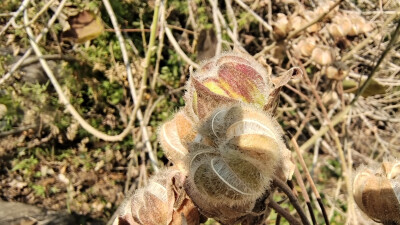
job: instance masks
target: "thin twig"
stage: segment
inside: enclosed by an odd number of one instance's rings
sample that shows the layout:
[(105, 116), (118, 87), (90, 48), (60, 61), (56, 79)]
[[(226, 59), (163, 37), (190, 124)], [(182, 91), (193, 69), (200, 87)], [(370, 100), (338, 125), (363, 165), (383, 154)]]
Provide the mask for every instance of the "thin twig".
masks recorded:
[[(155, 91), (155, 86), (156, 86), (159, 73), (160, 62), (162, 57), (162, 52), (164, 44), (165, 31), (164, 26), (160, 26), (159, 39), (158, 47), (157, 52), (157, 58), (155, 67), (154, 72), (151, 83), (151, 90)], [(166, 9), (167, 0), (164, 1), (166, 2), (162, 1), (160, 4), (160, 14), (161, 12), (160, 20), (162, 24), (166, 19), (166, 15), (165, 15), (167, 10)]]
[(31, 0), (24, 0), (21, 4), (17, 11), (13, 13), (13, 16), (2, 29), (0, 32), (0, 36), (7, 30), (9, 26), (15, 22), (15, 20), (23, 10), (25, 10), (28, 5), (29, 5), (30, 1)]
[(290, 212), (289, 212), (283, 208), (277, 203), (273, 201), (270, 201), (268, 204), (268, 206), (274, 209), (278, 214), (279, 215), (285, 218), (289, 223), (289, 224), (294, 225), (301, 225), (300, 221), (299, 221), (290, 214)]
[(216, 47), (215, 55), (219, 55), (221, 53), (222, 47), (222, 34), (220, 22), (218, 18), (218, 13), (217, 15), (218, 9), (218, 1), (216, 0), (209, 0), (212, 6), (213, 21), (215, 28), (216, 32), (216, 36), (217, 40)]
[[(292, 138), (291, 141), (297, 154), (301, 165), (306, 175), (306, 177), (317, 199), (317, 200), (322, 198), (321, 197), (310, 174), (303, 158), (298, 145), (295, 139)], [(325, 209), (323, 205), (322, 204), (321, 210), (324, 217), (325, 218), (327, 218)], [(325, 222), (328, 225), (329, 225), (329, 220), (326, 219)]]
[[(125, 44), (124, 39), (119, 28), (119, 26), (111, 5), (108, 0), (103, 0), (104, 5), (109, 15), (119, 41), (122, 54), (125, 66), (127, 71), (128, 81), (132, 97), (135, 103), (134, 111), (131, 116), (133, 116), (136, 114), (135, 109), (137, 112), (137, 117), (140, 123), (142, 134), (142, 139), (146, 147), (151, 163), (152, 167), (156, 172), (158, 171), (157, 160), (154, 155), (152, 147), (150, 143), (149, 136), (146, 128), (143, 123), (143, 115), (140, 109), (139, 109), (144, 91), (144, 85), (142, 85), (138, 96), (137, 96), (133, 80), (132, 69), (130, 66), (129, 60)], [(150, 38), (150, 43), (151, 41), (154, 46), (157, 24), (158, 23), (153, 21), (158, 21), (158, 16), (159, 0), (156, 3), (154, 15), (157, 18), (153, 19), (152, 30)], [(146, 57), (150, 62), (150, 56), (147, 56), (154, 50), (149, 48)], [(147, 75), (144, 74), (142, 78), (143, 80), (147, 80)], [(126, 129), (129, 128), (129, 123), (128, 126)]]
[[(121, 28), (120, 31), (125, 32), (149, 32), (152, 30), (148, 29), (134, 28)], [(109, 29), (105, 29), (105, 31), (110, 32), (115, 32), (115, 30), (110, 28)]]
[[(54, 87), (56, 91), (59, 96), (61, 103), (65, 105), (67, 111), (69, 111), (73, 117), (77, 120), (82, 127), (90, 133), (99, 138), (108, 141), (119, 141), (129, 133), (131, 126), (128, 126), (120, 135), (111, 136), (97, 130), (84, 120), (76, 110), (70, 103), (68, 99), (65, 95), (60, 85), (54, 75), (52, 71), (48, 65), (46, 60), (42, 58), (42, 54), (34, 38), (32, 30), (29, 26), (26, 26), (26, 31), (29, 37), (30, 43), (32, 48), (39, 59), (39, 61), (41, 64), (50, 81)], [(26, 10), (24, 12), (24, 20), (27, 24), (29, 22)], [(130, 122), (133, 124), (133, 121)], [(65, 4), (66, 0), (64, 0)]]
[(32, 24), (45, 12), (55, 0), (51, 0), (45, 4), (38, 13), (35, 14), (34, 18), (29, 21), (28, 25), (31, 25)]
[(227, 10), (228, 17), (230, 21), (231, 27), (232, 25), (232, 31), (234, 39), (237, 39), (238, 37), (238, 26), (236, 18), (234, 11), (232, 7), (232, 0), (225, 0), (225, 2)]
[(287, 40), (289, 40), (296, 36), (299, 33), (303, 31), (314, 24), (320, 21), (327, 15), (342, 2), (345, 0), (338, 0), (329, 8), (327, 12), (322, 13), (322, 14), (311, 21), (307, 24), (306, 24), (298, 29), (290, 33), (286, 39)]
[(292, 191), (288, 186), (287, 184), (280, 180), (280, 178), (276, 177), (275, 176), (273, 181), (274, 185), (284, 192), (288, 197), (290, 201), (296, 210), (300, 217), (303, 224), (306, 225), (310, 225), (310, 224), (306, 216), (297, 199), (292, 192)]
[(183, 51), (180, 47), (176, 40), (175, 39), (171, 31), (168, 26), (168, 25), (165, 20), (164, 26), (165, 32), (167, 36), (168, 39), (173, 46), (175, 50), (181, 57), (187, 63), (197, 69), (199, 68), (199, 65), (191, 60)]
[(227, 32), (228, 36), (230, 37), (233, 42), (235, 47), (239, 48), (241, 51), (246, 52), (247, 52), (242, 46), (242, 44), (238, 41), (237, 37), (234, 33), (228, 26), (219, 8), (218, 9), (218, 17), (222, 24), (222, 25)]
[(238, 4), (249, 13), (258, 21), (265, 27), (268, 31), (273, 32), (271, 25), (270, 25), (261, 17), (256, 13), (248, 6), (242, 1), (240, 0), (236, 0), (234, 1)]
[[(43, 36), (45, 36), (49, 30), (49, 29), (54, 23), (60, 14), (66, 2), (65, 0), (62, 0), (59, 5), (55, 11), (53, 16), (50, 19), (47, 24), (47, 25), (36, 38), (34, 42), (39, 43)], [(0, 79), (0, 85), (6, 81), (21, 65), (24, 61), (32, 52), (32, 47), (30, 47), (20, 59), (15, 63), (13, 65), (9, 71)], [(27, 6), (26, 4), (23, 8), (25, 9)], [(25, 2), (24, 0), (23, 5)], [(1, 36), (1, 31), (0, 34)]]
[(305, 200), (308, 207), (309, 211), (313, 224), (314, 225), (316, 224), (315, 216), (312, 209), (310, 202), (311, 202), (308, 194), (304, 184), (303, 180), (299, 171), (298, 167), (295, 167), (295, 176), (296, 180), (300, 187), (301, 192)]

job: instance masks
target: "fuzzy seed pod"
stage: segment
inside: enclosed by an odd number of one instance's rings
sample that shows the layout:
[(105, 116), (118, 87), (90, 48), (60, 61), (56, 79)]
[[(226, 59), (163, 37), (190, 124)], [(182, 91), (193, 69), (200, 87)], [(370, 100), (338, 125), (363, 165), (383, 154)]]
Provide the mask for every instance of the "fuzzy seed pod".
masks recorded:
[(188, 199), (185, 193), (183, 187), (185, 176), (178, 170), (170, 168), (170, 169), (162, 171), (150, 179), (149, 184), (145, 187), (136, 191), (135, 195), (130, 198), (123, 206), (119, 217), (114, 221), (114, 225), (167, 225), (182, 225), (184, 219), (188, 225), (195, 225), (199, 224), (199, 214), (197, 209), (189, 198)]
[(173, 119), (163, 124), (159, 130), (158, 134), (161, 145), (168, 159), (176, 165), (182, 168), (183, 164), (183, 160), (188, 152), (186, 143), (192, 141), (196, 135), (193, 129), (193, 124), (189, 118), (185, 115), (182, 110), (175, 115)]
[(353, 187), (353, 196), (359, 208), (373, 220), (387, 224), (391, 224), (400, 223), (400, 162), (386, 162), (382, 164), (382, 168), (375, 171), (367, 168), (361, 169), (357, 174), (354, 180)]
[(231, 224), (238, 216), (246, 214), (254, 205), (256, 200), (268, 189), (273, 176), (276, 172), (278, 165), (288, 164), (292, 162), (284, 162), (281, 156), (286, 149), (281, 137), (281, 132), (276, 121), (257, 108), (243, 103), (229, 107), (217, 109), (203, 124), (198, 130), (198, 135), (195, 142), (189, 145), (189, 154), (187, 162), (189, 173), (185, 189), (190, 197), (206, 216), (210, 216), (224, 223)]
[(320, 47), (316, 47), (312, 52), (312, 53), (311, 57), (313, 61), (321, 65), (328, 65), (333, 63), (333, 58), (332, 53), (330, 50), (330, 49)]
[(215, 57), (203, 63), (201, 67), (191, 77), (186, 87), (187, 91), (185, 95), (185, 99), (186, 103), (185, 112), (192, 120), (196, 122), (200, 119), (206, 118), (214, 109), (224, 105), (239, 102), (246, 102), (263, 106), (267, 103), (267, 99), (271, 90), (269, 79), (269, 75), (265, 68), (256, 61), (250, 56), (240, 52), (228, 52)]

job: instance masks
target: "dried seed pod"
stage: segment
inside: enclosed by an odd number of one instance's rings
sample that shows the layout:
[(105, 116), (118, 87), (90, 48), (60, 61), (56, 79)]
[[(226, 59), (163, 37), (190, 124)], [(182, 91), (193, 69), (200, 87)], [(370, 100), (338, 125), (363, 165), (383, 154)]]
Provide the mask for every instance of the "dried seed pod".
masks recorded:
[(279, 37), (285, 37), (288, 33), (290, 31), (291, 27), (290, 23), (286, 15), (282, 13), (279, 13), (278, 12), (276, 21), (273, 23), (273, 27), (274, 33), (275, 34)]
[(291, 16), (290, 18), (289, 16), (289, 20), (291, 25), (291, 30), (297, 30), (301, 28), (307, 24), (307, 22), (303, 17), (299, 16)]
[(339, 68), (332, 66), (328, 66), (326, 70), (326, 74), (329, 79), (339, 80), (343, 80), (349, 73), (349, 71), (345, 69)]
[(159, 130), (158, 134), (160, 142), (166, 155), (168, 159), (176, 165), (182, 167), (184, 158), (188, 152), (186, 143), (192, 141), (196, 135), (193, 129), (193, 124), (189, 118), (185, 115), (182, 110), (175, 115), (173, 119), (163, 124)]
[(200, 69), (192, 75), (186, 87), (187, 91), (185, 95), (186, 107), (185, 106), (186, 114), (195, 122), (208, 116), (214, 109), (226, 104), (231, 104), (237, 102), (244, 102), (256, 104), (262, 106), (266, 104), (268, 96), (271, 90), (269, 79), (269, 75), (265, 68), (256, 61), (250, 56), (240, 52), (228, 52), (215, 57), (203, 63)]
[(328, 30), (331, 35), (335, 38), (340, 38), (345, 37), (348, 33), (348, 31), (344, 30), (342, 26), (335, 24), (331, 24), (328, 26)]
[(120, 224), (141, 225), (158, 225), (162, 224), (169, 225), (181, 225), (184, 219), (188, 225), (195, 225), (199, 224), (199, 214), (197, 209), (189, 198), (186, 197), (183, 187), (185, 176), (178, 170), (171, 168), (160, 172), (151, 178), (148, 185), (145, 187), (136, 191), (136, 192), (123, 206), (119, 217), (114, 221), (114, 225)]
[(321, 65), (328, 65), (333, 63), (333, 58), (331, 50), (327, 48), (320, 47), (316, 47), (312, 52), (312, 56), (311, 57), (313, 61)]
[[(335, 3), (335, 1), (331, 1), (327, 0), (329, 1), (321, 1), (319, 2), (319, 6), (314, 10), (315, 14), (319, 16), (327, 12), (328, 12), (329, 8), (333, 6)], [(329, 13), (328, 13), (324, 19), (330, 19), (337, 14), (339, 10), (338, 7), (336, 7)]]
[(306, 56), (307, 57), (311, 56), (312, 52), (316, 46), (316, 38), (314, 37), (308, 37), (308, 38), (300, 40), (299, 43), (293, 48), (298, 50), (302, 56)]
[(337, 14), (333, 19), (333, 23), (328, 26), (328, 30), (331, 35), (335, 38), (340, 38), (344, 37), (349, 34), (352, 27), (352, 23), (348, 16), (349, 15)]
[(273, 175), (278, 165), (290, 164), (281, 158), (282, 152), (286, 149), (281, 137), (281, 132), (276, 121), (272, 118), (253, 106), (241, 104), (229, 107), (217, 109), (203, 124), (198, 130), (197, 142), (192, 143), (189, 147), (189, 156), (187, 162), (189, 173), (185, 189), (196, 205), (201, 209), (202, 213), (225, 223), (230, 223), (241, 215), (245, 215), (254, 205), (256, 200), (268, 189)]
[(389, 224), (400, 223), (400, 186), (399, 167), (399, 163), (386, 163), (388, 162), (382, 164), (382, 168), (374, 171), (365, 167), (359, 171), (355, 177), (353, 184), (353, 196), (357, 204), (362, 211), (372, 219), (376, 221)]
[[(318, 17), (317, 13), (313, 11), (305, 11), (304, 13), (304, 17), (308, 24), (310, 22), (317, 17)], [(308, 31), (306, 32), (312, 33), (317, 32), (321, 30), (321, 26), (320, 23), (316, 23), (305, 29)]]
[(350, 30), (348, 34), (351, 36), (357, 36), (357, 35), (369, 32), (373, 29), (373, 27), (371, 23), (365, 21), (365, 20), (362, 16), (358, 15), (349, 15), (349, 21), (350, 19), (352, 25)]

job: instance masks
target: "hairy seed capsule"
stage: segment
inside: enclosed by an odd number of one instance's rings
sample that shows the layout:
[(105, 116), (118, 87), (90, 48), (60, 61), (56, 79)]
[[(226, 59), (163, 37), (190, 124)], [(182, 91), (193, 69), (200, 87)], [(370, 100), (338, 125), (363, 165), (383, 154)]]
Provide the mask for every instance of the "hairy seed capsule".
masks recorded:
[[(217, 220), (226, 222), (248, 211), (253, 207), (256, 200), (268, 189), (273, 176), (276, 172), (278, 165), (288, 164), (292, 163), (283, 160), (282, 156), (286, 149), (282, 140), (278, 123), (272, 118), (253, 106), (245, 104), (239, 104), (233, 106), (217, 109), (203, 124), (198, 130), (198, 136), (197, 141), (189, 145), (189, 153), (187, 161), (187, 166), (189, 173), (185, 189), (194, 202), (202, 211), (206, 215), (217, 216)], [(214, 214), (217, 207), (219, 211), (236, 212), (231, 215), (224, 214), (224, 219)]]
[(171, 168), (166, 170), (161, 171), (150, 179), (149, 184), (145, 187), (136, 191), (136, 192), (123, 206), (119, 217), (114, 221), (113, 225), (159, 225), (163, 224), (168, 225), (182, 225), (184, 219), (187, 225), (195, 225), (199, 224), (199, 216), (198, 211), (191, 200), (185, 194), (183, 187), (185, 176), (178, 170)]
[(400, 162), (384, 162), (381, 169), (373, 170), (366, 168), (363, 169), (358, 172), (354, 180), (353, 187), (353, 194), (355, 201), (361, 210), (373, 220), (389, 224), (400, 223), (400, 168)]

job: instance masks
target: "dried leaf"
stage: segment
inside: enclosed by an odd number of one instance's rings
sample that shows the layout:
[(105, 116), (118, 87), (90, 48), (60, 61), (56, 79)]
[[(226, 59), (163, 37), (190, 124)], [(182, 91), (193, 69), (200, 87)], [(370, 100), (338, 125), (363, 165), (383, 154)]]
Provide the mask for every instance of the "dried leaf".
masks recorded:
[[(381, 94), (385, 94), (388, 87), (380, 83), (373, 78), (372, 78), (370, 82), (363, 93), (362, 94), (363, 97), (367, 97), (376, 95)], [(353, 80), (348, 79), (343, 81), (343, 87), (345, 92), (357, 93), (359, 86), (362, 86), (365, 81), (362, 81), (360, 85), (359, 84), (359, 83)]]
[(71, 29), (64, 32), (61, 34), (63, 40), (71, 40), (77, 43), (83, 43), (90, 40), (94, 39), (104, 32), (104, 28), (101, 19), (92, 12), (85, 10), (75, 16), (68, 18), (68, 21), (70, 25)]

